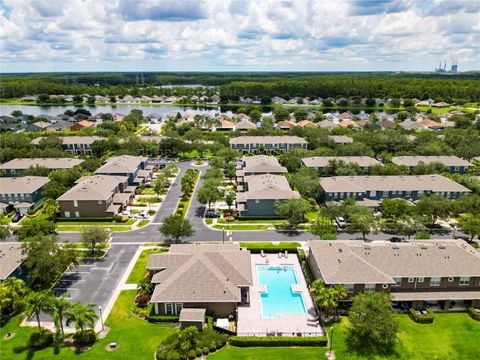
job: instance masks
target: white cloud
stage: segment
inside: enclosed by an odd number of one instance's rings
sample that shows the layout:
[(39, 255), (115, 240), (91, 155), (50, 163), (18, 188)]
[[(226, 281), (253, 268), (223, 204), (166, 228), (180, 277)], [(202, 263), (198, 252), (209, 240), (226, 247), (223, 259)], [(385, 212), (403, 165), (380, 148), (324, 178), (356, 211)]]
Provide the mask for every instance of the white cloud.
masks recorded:
[(369, 1), (344, 0), (260, 1), (238, 0), (223, 1), (219, 0), (198, 1), (188, 0), (112, 0), (108, 1), (88, 0), (49, 1), (29, 0), (4, 0), (0, 4), (0, 60), (3, 71), (35, 71), (49, 69), (54, 66), (59, 70), (112, 70), (135, 69), (141, 63), (153, 70), (167, 68), (171, 70), (228, 70), (231, 66), (236, 70), (413, 70), (429, 70), (437, 64), (439, 58), (459, 57), (461, 70), (477, 68), (480, 61), (479, 39), (480, 35), (480, 10), (477, 1), (436, 0), (417, 2), (410, 0), (393, 0)]

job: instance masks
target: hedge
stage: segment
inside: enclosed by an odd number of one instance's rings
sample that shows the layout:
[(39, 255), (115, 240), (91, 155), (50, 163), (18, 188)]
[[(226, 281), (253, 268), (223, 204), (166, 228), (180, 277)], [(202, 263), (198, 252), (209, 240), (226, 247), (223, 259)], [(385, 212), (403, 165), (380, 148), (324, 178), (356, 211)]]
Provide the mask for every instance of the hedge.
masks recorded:
[(474, 307), (469, 307), (468, 310), (468, 314), (474, 319), (478, 321), (480, 321), (480, 312), (477, 312)]
[(105, 216), (101, 217), (63, 217), (57, 218), (56, 222), (104, 222), (108, 221), (109, 222), (113, 221), (113, 217), (111, 216)]
[(291, 253), (297, 253), (297, 248), (301, 246), (299, 242), (280, 242), (279, 245), (275, 245), (269, 242), (261, 242), (257, 243), (253, 242), (240, 242), (240, 246), (249, 250), (253, 253), (260, 253), (262, 249), (266, 253), (274, 253), (283, 252), (287, 251)]
[(179, 321), (179, 316), (171, 315), (149, 315), (148, 317), (148, 321), (153, 323), (160, 322), (168, 322), (175, 323)]
[(327, 345), (328, 341), (326, 336), (302, 337), (293, 336), (289, 337), (269, 336), (264, 337), (246, 336), (231, 336), (230, 339), (230, 345), (234, 346), (243, 347), (287, 347), (291, 346), (310, 347), (319, 347)]
[(279, 216), (238, 216), (238, 221), (260, 220), (285, 220), (285, 217)]
[(303, 249), (299, 249), (298, 252), (301, 264), (302, 267), (307, 278), (307, 282), (310, 284), (314, 282), (315, 279), (312, 273), (309, 265), (307, 259), (305, 252)]
[(409, 310), (409, 314), (412, 320), (417, 323), (424, 324), (428, 324), (433, 323), (434, 319), (434, 314), (430, 307), (426, 309), (427, 313), (428, 314), (423, 314), (421, 315), (417, 314), (415, 309), (411, 308)]

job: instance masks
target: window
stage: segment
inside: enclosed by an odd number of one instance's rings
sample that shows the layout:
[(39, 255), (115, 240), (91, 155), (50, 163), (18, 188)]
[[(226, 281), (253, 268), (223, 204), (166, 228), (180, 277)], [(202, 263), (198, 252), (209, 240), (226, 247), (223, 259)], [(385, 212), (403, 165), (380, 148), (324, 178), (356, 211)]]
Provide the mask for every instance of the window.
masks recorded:
[(183, 307), (183, 304), (181, 303), (175, 303), (175, 311), (176, 315), (179, 315)]
[(440, 286), (441, 278), (439, 277), (432, 277), (430, 280), (430, 286)]
[(409, 283), (413, 283), (415, 280), (415, 278), (413, 277), (409, 277), (408, 280)]
[(405, 193), (405, 197), (411, 197), (412, 196), (412, 192), (410, 191), (406, 191)]
[(455, 170), (454, 168), (455, 172), (459, 172), (460, 168), (459, 166), (455, 166)]
[(80, 215), (78, 211), (75, 211), (75, 217), (78, 217), (76, 218), (80, 217)]
[(344, 284), (344, 286), (346, 289), (347, 293), (353, 293), (354, 288), (354, 284)]
[(393, 286), (401, 286), (401, 281), (402, 279), (398, 277), (394, 277), (393, 280), (395, 281), (395, 285)]
[(423, 283), (424, 281), (424, 277), (420, 277), (417, 279), (419, 283)]
[(168, 315), (173, 315), (173, 304), (171, 303), (165, 303), (165, 314)]
[(468, 277), (462, 276), (464, 277), (460, 277), (459, 285), (464, 286), (469, 285), (470, 281), (470, 277)]
[(65, 210), (64, 216), (66, 217), (70, 217), (70, 212), (66, 211)]
[(375, 291), (375, 284), (365, 284), (365, 286), (364, 291), (367, 292), (371, 292)]
[(382, 197), (387, 198), (389, 196), (389, 192), (387, 191), (383, 191), (382, 196)]
[(73, 200), (73, 205), (74, 207), (78, 207), (78, 201), (77, 200)]

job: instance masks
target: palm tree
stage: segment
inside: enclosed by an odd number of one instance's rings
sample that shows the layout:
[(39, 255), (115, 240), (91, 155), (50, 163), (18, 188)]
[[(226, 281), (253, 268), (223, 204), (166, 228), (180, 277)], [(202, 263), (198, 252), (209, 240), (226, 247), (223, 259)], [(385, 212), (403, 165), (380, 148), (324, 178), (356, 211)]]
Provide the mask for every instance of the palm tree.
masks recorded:
[(59, 298), (55, 298), (52, 302), (51, 306), (51, 310), (53, 317), (54, 322), (58, 335), (59, 329), (63, 339), (64, 335), (63, 321), (67, 312), (71, 307), (71, 303), (65, 299), (69, 297), (69, 293), (65, 292)]
[(338, 309), (339, 301), (345, 299), (347, 296), (347, 291), (343, 285), (335, 285), (331, 287), (327, 287), (324, 282), (320, 280), (317, 280), (313, 282), (311, 289), (312, 294), (316, 302), (320, 308), (324, 310), (327, 315), (328, 315), (330, 309)]
[(51, 290), (44, 290), (37, 292), (33, 292), (28, 295), (25, 300), (26, 306), (25, 313), (29, 315), (34, 314), (36, 318), (39, 330), (41, 331), (40, 313), (43, 311), (47, 311), (51, 308), (51, 304), (54, 298), (53, 294)]
[(71, 303), (71, 308), (65, 311), (66, 321), (68, 327), (73, 321), (76, 331), (83, 332), (87, 326), (93, 328), (95, 319), (99, 317), (92, 308), (96, 305), (91, 303), (85, 305), (79, 302)]
[(337, 314), (338, 306), (340, 301), (346, 299), (348, 296), (347, 290), (346, 290), (345, 286), (344, 286), (340, 284), (336, 284), (338, 285), (334, 285), (333, 288), (335, 292), (335, 296), (336, 304), (334, 308), (335, 308), (335, 314)]

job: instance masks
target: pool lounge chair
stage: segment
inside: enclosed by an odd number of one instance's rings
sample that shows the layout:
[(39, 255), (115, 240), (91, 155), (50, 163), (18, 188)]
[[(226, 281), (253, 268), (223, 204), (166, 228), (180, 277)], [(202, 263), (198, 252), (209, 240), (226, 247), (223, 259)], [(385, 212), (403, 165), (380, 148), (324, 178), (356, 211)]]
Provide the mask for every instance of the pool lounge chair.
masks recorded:
[(284, 256), (286, 258), (288, 258), (288, 251), (285, 251)]
[(278, 258), (282, 258), (282, 256), (283, 256), (281, 252), (278, 253)]

